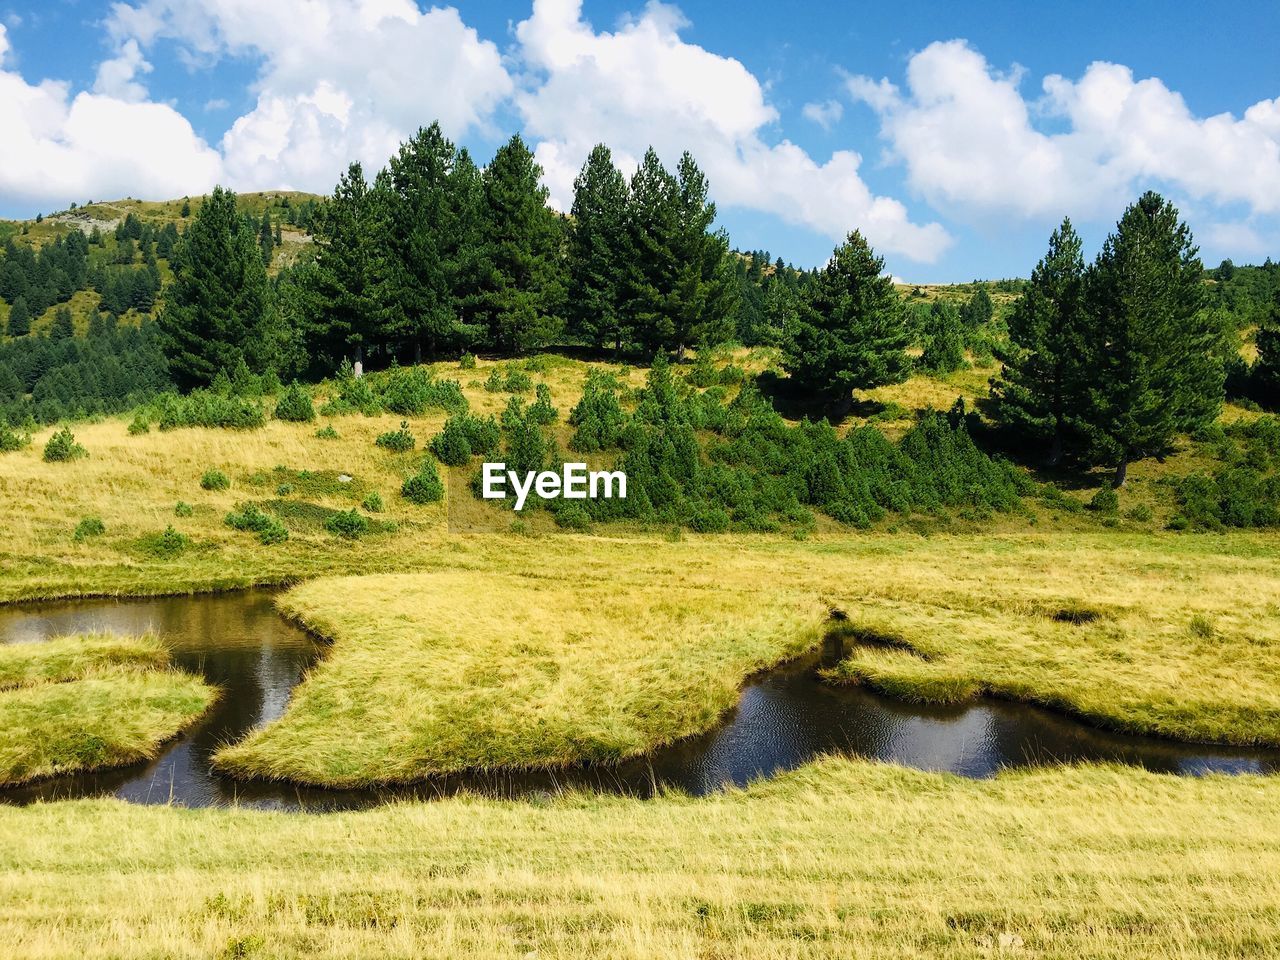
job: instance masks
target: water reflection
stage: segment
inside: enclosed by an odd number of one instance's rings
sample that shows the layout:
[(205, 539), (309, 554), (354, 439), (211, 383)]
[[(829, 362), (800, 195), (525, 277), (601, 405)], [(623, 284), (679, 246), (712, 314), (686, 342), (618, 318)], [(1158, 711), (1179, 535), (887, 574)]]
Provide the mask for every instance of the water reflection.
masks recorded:
[(397, 798), (433, 798), (467, 789), (504, 796), (525, 796), (571, 787), (649, 795), (661, 784), (701, 795), (730, 783), (739, 785), (792, 768), (822, 753), (842, 752), (971, 777), (988, 777), (1003, 767), (1074, 761), (1116, 761), (1174, 774), (1273, 773), (1280, 769), (1280, 751), (1210, 747), (1104, 732), (1050, 711), (992, 699), (951, 707), (910, 704), (855, 688), (831, 688), (815, 679), (820, 655), (792, 663), (748, 683), (736, 708), (716, 730), (622, 765), (565, 771), (449, 776), (398, 789), (329, 791), (259, 781), (239, 782), (213, 773), (208, 760), (216, 747), (280, 716), (294, 687), (324, 647), (276, 614), (267, 590), (232, 594), (128, 601), (82, 601), (0, 608), (0, 642), (35, 642), (58, 634), (94, 630), (135, 633), (154, 628), (173, 646), (175, 663), (222, 687), (224, 696), (202, 721), (151, 763), (108, 772), (63, 777), (0, 792), (0, 799), (17, 803), (68, 797), (114, 795), (139, 803), (178, 803), (190, 806), (237, 804), (263, 808), (316, 811), (365, 807)]

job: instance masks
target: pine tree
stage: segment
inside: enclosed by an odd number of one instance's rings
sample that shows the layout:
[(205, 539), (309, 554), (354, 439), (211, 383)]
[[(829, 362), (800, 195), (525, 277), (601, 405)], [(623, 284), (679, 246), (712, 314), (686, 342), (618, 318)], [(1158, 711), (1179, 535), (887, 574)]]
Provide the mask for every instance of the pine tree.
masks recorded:
[(1081, 388), (1086, 366), (1083, 356), (1084, 294), (1085, 267), (1081, 251), (1081, 241), (1068, 218), (1050, 236), (1048, 251), (1031, 273), (1030, 283), (1015, 305), (1009, 319), (1009, 344), (998, 355), (1003, 364), (1001, 373), (992, 382), (991, 394), (1000, 420), (1032, 434), (1050, 439), (1049, 463), (1054, 466), (1060, 461), (1071, 420), (1078, 416), (1083, 397)]
[(651, 355), (673, 343), (677, 329), (674, 292), (680, 265), (676, 262), (677, 238), (680, 226), (678, 181), (663, 166), (655, 150), (651, 146), (631, 179), (627, 223), (629, 259), (625, 266), (625, 326), (646, 355)]
[(737, 290), (727, 235), (722, 231), (712, 231), (717, 209), (708, 199), (708, 181), (689, 152), (684, 152), (677, 168), (678, 225), (675, 241), (676, 282), (673, 301), (674, 332), (670, 345), (681, 359), (687, 346), (718, 344), (730, 339), (733, 333), (732, 319), (737, 306)]
[(1260, 400), (1272, 409), (1280, 407), (1280, 289), (1277, 289), (1269, 315), (1261, 325), (1256, 335), (1258, 355), (1252, 370), (1252, 377), (1256, 385), (1256, 392)]
[(800, 389), (821, 398), (843, 416), (852, 407), (852, 391), (904, 381), (912, 365), (906, 352), (910, 339), (902, 305), (890, 277), (883, 275), (884, 259), (877, 257), (861, 233), (855, 230), (835, 252), (785, 332), (783, 365)]
[(969, 300), (965, 303), (960, 312), (960, 318), (968, 329), (973, 330), (990, 321), (994, 315), (994, 305), (984, 286), (979, 286)]
[(158, 320), (163, 346), (174, 378), (184, 387), (209, 384), (220, 370), (233, 370), (242, 359), (259, 372), (274, 368), (282, 336), (275, 305), (252, 227), (237, 211), (235, 193), (218, 187), (201, 205), (173, 255), (174, 280), (167, 290), (165, 307)]
[(69, 307), (63, 306), (55, 310), (54, 318), (50, 333), (51, 338), (55, 340), (62, 340), (73, 339), (75, 334), (72, 315)]
[(10, 309), (8, 320), (8, 336), (17, 337), (29, 334), (31, 319), (30, 312), (25, 298), (19, 297), (13, 303)]
[(574, 183), (572, 222), (568, 238), (569, 293), (567, 307), (570, 331), (598, 348), (608, 343), (619, 351), (630, 335), (624, 324), (622, 285), (628, 255), (626, 222), (628, 197), (626, 180), (614, 164), (608, 147), (600, 143), (592, 151)]
[(924, 330), (925, 345), (918, 363), (921, 368), (937, 374), (946, 374), (962, 368), (966, 365), (964, 350), (964, 330), (960, 314), (951, 304), (939, 300), (933, 302), (925, 319)]
[(1223, 331), (1211, 311), (1204, 310), (1203, 269), (1190, 231), (1173, 206), (1150, 190), (1126, 210), (1086, 277), (1086, 305), (1091, 319), (1086, 326), (1084, 357), (1091, 373), (1083, 419), (1095, 457), (1116, 466), (1115, 486), (1123, 486), (1130, 461), (1165, 449), (1175, 434), (1208, 423), (1216, 416), (1223, 398)]
[(258, 232), (258, 241), (264, 266), (269, 267), (271, 263), (274, 247), (274, 243), (269, 209), (264, 209)]
[(501, 147), (483, 174), (482, 265), (480, 269), (479, 319), (484, 323), (490, 345), (503, 353), (517, 354), (555, 342), (564, 325), (560, 315), (564, 299), (563, 222), (546, 204), (548, 190), (540, 184), (541, 169), (518, 134)]
[(314, 266), (300, 278), (305, 290), (305, 302), (314, 350), (332, 367), (349, 356), (362, 368), (364, 347), (381, 339), (376, 317), (375, 225), (373, 200), (360, 163), (352, 163), (340, 179), (315, 226), (316, 256)]
[(414, 347), (415, 359), (420, 359), (424, 348), (431, 355), (467, 347), (474, 333), (464, 324), (454, 294), (455, 280), (467, 255), (477, 242), (473, 209), (477, 197), (465, 180), (470, 174), (478, 175), (468, 158), (464, 160), (435, 122), (401, 145), (378, 184), (380, 243), (383, 278), (380, 303), (389, 337)]

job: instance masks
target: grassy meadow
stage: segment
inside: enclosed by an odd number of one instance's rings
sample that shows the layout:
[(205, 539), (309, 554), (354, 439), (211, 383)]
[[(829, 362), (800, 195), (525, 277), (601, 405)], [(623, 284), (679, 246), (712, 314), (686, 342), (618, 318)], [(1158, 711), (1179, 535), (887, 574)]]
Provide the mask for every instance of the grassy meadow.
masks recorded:
[[(245, 431), (186, 429), (130, 435), (128, 416), (72, 425), (86, 459), (44, 463), (45, 428), (26, 449), (0, 455), (0, 602), (45, 597), (174, 593), (283, 582), (282, 610), (334, 641), (278, 720), (219, 752), (222, 770), (336, 786), (398, 780), (467, 767), (543, 766), (627, 756), (714, 725), (747, 674), (800, 652), (834, 627), (847, 635), (850, 657), (827, 677), (912, 698), (953, 701), (985, 692), (1050, 705), (1110, 727), (1196, 740), (1280, 744), (1280, 545), (1268, 533), (1169, 533), (1162, 478), (1201, 462), (1205, 452), (1189, 442), (1164, 462), (1136, 463), (1113, 518), (1031, 497), (1024, 510), (981, 521), (891, 519), (856, 533), (823, 516), (804, 534), (715, 534), (605, 525), (589, 535), (559, 531), (543, 513), (496, 533), (448, 503), (416, 507), (397, 492), (446, 416), (349, 415)], [(984, 782), (830, 757), (742, 791), (644, 800), (573, 794), (512, 803), (467, 796), (324, 816), (132, 806), (112, 799), (0, 807), (0, 944), (22, 957), (605, 957), (770, 958), (873, 956), (1219, 957), (1280, 953), (1280, 783), (1264, 776), (1180, 778), (1113, 766), (1014, 770)], [(44, 643), (39, 663), (0, 646), (0, 743), (74, 744), (84, 731), (133, 729), (159, 742), (200, 712), (214, 692), (167, 670), (153, 641), (91, 638)], [(985, 372), (974, 368), (949, 378), (917, 377), (877, 398), (906, 412), (876, 421), (892, 433), (919, 409), (985, 393)], [(240, 504), (280, 502), (290, 539), (269, 545), (223, 521)], [(385, 502), (379, 529), (353, 541), (329, 532), (320, 520), (377, 492)], [(499, 413), (507, 396), (483, 390), (491, 362), (435, 365), (440, 375), (461, 381), (473, 411)], [(549, 385), (563, 424), (590, 364), (551, 357), (535, 377)], [(418, 442), (412, 454), (373, 445), (404, 418)], [(1105, 477), (1082, 475), (1061, 496), (1083, 505)], [(22, 767), (43, 770), (67, 761), (50, 746)], [(101, 535), (74, 537), (83, 518), (101, 519)], [(207, 470), (228, 476), (225, 490), (201, 488)], [(631, 387), (642, 383), (644, 370), (612, 368)], [(186, 540), (157, 538), (169, 525)], [(1125, 512), (1149, 503), (1148, 520)]]
[(991, 957), (1106, 958), (1264, 956), (1280, 951), (1280, 794), (1275, 780), (1257, 777), (1182, 779), (1111, 767), (1021, 771), (978, 782), (833, 758), (752, 787), (694, 800), (673, 795), (656, 801), (568, 795), (540, 805), (461, 798), (323, 816), (140, 807), (109, 801), (82, 801), (0, 811), (0, 939), (14, 955), (35, 960), (64, 957), (569, 958)]
[(123, 766), (156, 756), (159, 746), (199, 718), (214, 701), (217, 691), (197, 677), (164, 667), (169, 654), (155, 637), (72, 636), (53, 639), (45, 643), (0, 645), (0, 787), (65, 773)]

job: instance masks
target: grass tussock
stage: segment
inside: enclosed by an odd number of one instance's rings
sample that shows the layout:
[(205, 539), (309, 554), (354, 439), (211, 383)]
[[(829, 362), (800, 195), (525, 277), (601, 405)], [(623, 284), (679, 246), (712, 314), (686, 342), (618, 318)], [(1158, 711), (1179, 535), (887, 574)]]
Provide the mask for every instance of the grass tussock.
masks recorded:
[(65, 637), (34, 644), (0, 645), (0, 787), (65, 773), (122, 766), (155, 756), (160, 745), (196, 720), (212, 704), (217, 692), (199, 678), (163, 667), (169, 656), (154, 636), (127, 638), (97, 635)]
[(783, 589), (743, 592), (717, 588), (714, 575), (693, 575), (655, 591), (622, 589), (608, 576), (527, 577), (459, 571), (323, 580), (297, 587), (282, 600), (283, 610), (334, 640), (333, 650), (296, 693), (284, 719), (219, 752), (218, 765), (228, 771), (338, 786), (404, 781), (461, 769), (542, 767), (625, 758), (711, 727), (735, 702), (744, 676), (811, 647), (819, 637), (824, 608)]
[(65, 636), (38, 643), (14, 643), (0, 644), (0, 690), (52, 682), (64, 682), (79, 679), (94, 671), (131, 669), (146, 670), (164, 666), (168, 661), (168, 651), (158, 638), (150, 634), (139, 636), (121, 636), (113, 634), (93, 634), (80, 636)]
[(569, 795), (538, 806), (465, 798), (319, 817), (211, 810), (186, 811), (95, 801), (0, 810), (0, 941), (22, 958), (267, 957), (384, 958), (418, 956), (465, 958), (741, 958), (745, 960), (919, 956), (957, 958), (1012, 956), (1108, 958), (1266, 956), (1280, 951), (1280, 782), (1262, 777), (1183, 779), (1109, 767), (1023, 771), (980, 782), (833, 758), (741, 791), (692, 800), (676, 796), (651, 801)]

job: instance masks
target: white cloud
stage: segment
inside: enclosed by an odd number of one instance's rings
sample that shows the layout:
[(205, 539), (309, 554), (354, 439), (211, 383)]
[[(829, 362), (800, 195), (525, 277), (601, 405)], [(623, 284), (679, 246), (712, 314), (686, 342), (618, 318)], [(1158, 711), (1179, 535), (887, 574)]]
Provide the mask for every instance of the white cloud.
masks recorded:
[(229, 101), (224, 98), (213, 98), (206, 101), (202, 108), (206, 112), (217, 112), (225, 110), (230, 106)]
[[(1020, 91), (1021, 70), (1002, 75), (964, 41), (935, 42), (910, 58), (904, 92), (886, 80), (852, 77), (846, 82), (851, 95), (876, 110), (893, 157), (905, 164), (909, 184), (938, 209), (1043, 219), (1069, 214), (1082, 219), (1112, 216), (1143, 187), (1154, 184), (1194, 200), (1219, 204), (1244, 203), (1255, 215), (1280, 212), (1280, 101), (1270, 100), (1253, 105), (1239, 120), (1228, 113), (1202, 119), (1193, 115), (1180, 95), (1156, 79), (1135, 80), (1128, 67), (1095, 61), (1076, 82), (1055, 74), (1043, 80), (1043, 96), (1029, 101)], [(1058, 129), (1044, 133), (1046, 123)]]
[(829, 130), (835, 124), (839, 122), (843, 115), (843, 106), (840, 101), (832, 99), (821, 102), (811, 102), (804, 105), (801, 112), (803, 117), (819, 125), (825, 130)]
[[(67, 84), (48, 80), (32, 85), (15, 71), (0, 69), (0, 188), (0, 194), (10, 200), (34, 204), (67, 202), (76, 198), (135, 195), (169, 197), (213, 186), (221, 167), (219, 155), (197, 136), (186, 119), (167, 105), (134, 102), (104, 93), (81, 92), (73, 97)], [(8, 56), (9, 43), (5, 27), (0, 24), (0, 68)]]
[(116, 3), (109, 21), (110, 32), (124, 45), (135, 41), (145, 47), (166, 38), (177, 42), (191, 64), (205, 64), (232, 55), (261, 59), (255, 109), (237, 119), (221, 141), (226, 181), (243, 189), (282, 187), (328, 191), (350, 159), (358, 159), (373, 167), (381, 166), (400, 141), (436, 118), (448, 134), (458, 137), (487, 123), (495, 107), (508, 96), (513, 86), (494, 43), (479, 38), (453, 8), (421, 10), (411, 0), (272, 0), (266, 3), (214, 0), (195, 5), (184, 0), (143, 0), (135, 5)]
[(767, 212), (838, 239), (858, 227), (882, 250), (933, 262), (951, 242), (940, 224), (916, 225), (898, 200), (873, 195), (859, 174), (860, 156), (852, 151), (838, 151), (822, 164), (787, 139), (771, 145), (763, 134), (779, 118), (756, 78), (737, 60), (720, 56), (681, 39), (679, 32), (686, 22), (674, 7), (650, 2), (642, 15), (627, 20), (614, 32), (598, 32), (581, 18), (581, 0), (535, 0), (532, 15), (516, 27), (520, 58), (532, 74), (515, 96), (527, 133), (539, 141), (536, 151), (554, 202), (563, 209), (571, 203), (572, 180), (595, 142), (609, 143), (624, 170), (630, 170), (650, 143), (669, 164), (688, 148), (707, 172), (719, 204)]
[(137, 102), (146, 99), (147, 93), (145, 86), (136, 79), (137, 75), (149, 73), (152, 69), (151, 65), (143, 56), (136, 40), (130, 39), (121, 45), (118, 55), (99, 64), (93, 89), (96, 93), (122, 100)]

